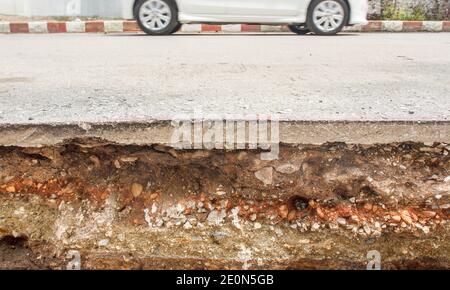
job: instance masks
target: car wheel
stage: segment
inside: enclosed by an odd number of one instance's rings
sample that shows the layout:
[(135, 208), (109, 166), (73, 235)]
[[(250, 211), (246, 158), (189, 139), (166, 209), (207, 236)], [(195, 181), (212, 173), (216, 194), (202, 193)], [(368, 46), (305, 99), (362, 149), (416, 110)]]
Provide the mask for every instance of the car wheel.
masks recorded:
[(167, 35), (173, 33), (178, 26), (178, 10), (176, 5), (173, 0), (140, 0), (136, 6), (135, 11), (135, 16), (137, 20), (139, 27), (146, 33), (150, 35)]
[(305, 35), (311, 31), (305, 26), (307, 25), (289, 25), (288, 27), (291, 32), (301, 35)]
[(181, 30), (182, 26), (182, 23), (178, 23), (177, 25), (172, 32), (173, 33), (175, 33)]
[(341, 31), (348, 22), (349, 14), (349, 8), (345, 1), (341, 0), (313, 0), (310, 5), (308, 9), (307, 21), (307, 25), (308, 29), (318, 35), (334, 35)]

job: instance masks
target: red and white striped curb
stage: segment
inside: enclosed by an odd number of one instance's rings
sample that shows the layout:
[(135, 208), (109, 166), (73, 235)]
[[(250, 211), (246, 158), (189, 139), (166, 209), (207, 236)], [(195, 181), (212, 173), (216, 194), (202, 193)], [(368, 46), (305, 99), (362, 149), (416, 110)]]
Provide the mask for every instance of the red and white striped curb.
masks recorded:
[[(22, 22), (0, 22), (0, 33), (109, 33), (132, 32), (141, 31), (135, 21), (121, 20), (114, 21), (76, 21), (64, 22), (44, 21)], [(440, 32), (450, 32), (450, 21), (370, 21), (365, 25), (347, 27), (343, 30), (349, 32)], [(219, 32), (232, 33), (273, 32), (288, 32), (287, 26), (254, 25), (240, 24), (221, 25), (201, 24), (184, 24), (180, 32), (191, 33), (199, 33), (203, 32), (210, 33)]]

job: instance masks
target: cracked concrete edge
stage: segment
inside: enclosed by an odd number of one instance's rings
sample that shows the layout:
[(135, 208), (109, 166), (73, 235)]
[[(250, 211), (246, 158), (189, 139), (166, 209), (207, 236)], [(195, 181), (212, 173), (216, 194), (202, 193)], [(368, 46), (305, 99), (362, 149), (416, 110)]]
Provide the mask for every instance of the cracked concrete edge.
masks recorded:
[[(330, 142), (343, 142), (351, 144), (382, 144), (402, 142), (411, 142), (426, 143), (435, 142), (450, 143), (450, 121), (321, 121), (279, 121), (279, 137), (277, 143), (290, 144), (307, 144), (318, 145)], [(160, 144), (171, 145), (172, 136), (178, 129), (172, 125), (172, 121), (156, 120), (145, 122), (79, 123), (63, 124), (0, 124), (0, 146), (39, 147), (56, 145), (72, 139), (96, 138), (107, 142), (124, 145), (141, 145)], [(188, 126), (195, 123), (187, 121)], [(246, 126), (248, 131), (248, 122)]]

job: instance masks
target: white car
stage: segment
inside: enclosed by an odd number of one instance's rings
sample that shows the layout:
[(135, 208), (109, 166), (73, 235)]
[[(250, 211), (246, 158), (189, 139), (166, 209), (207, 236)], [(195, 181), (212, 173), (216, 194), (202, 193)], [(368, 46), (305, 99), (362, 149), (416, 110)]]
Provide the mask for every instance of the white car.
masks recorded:
[(298, 34), (304, 34), (311, 32), (320, 35), (333, 35), (339, 32), (346, 26), (367, 23), (366, 18), (368, 6), (367, 0), (134, 0), (133, 13), (141, 29), (149, 35), (167, 35), (178, 31), (182, 24), (193, 23), (233, 24), (238, 23), (276, 25), (288, 25), (289, 29)]

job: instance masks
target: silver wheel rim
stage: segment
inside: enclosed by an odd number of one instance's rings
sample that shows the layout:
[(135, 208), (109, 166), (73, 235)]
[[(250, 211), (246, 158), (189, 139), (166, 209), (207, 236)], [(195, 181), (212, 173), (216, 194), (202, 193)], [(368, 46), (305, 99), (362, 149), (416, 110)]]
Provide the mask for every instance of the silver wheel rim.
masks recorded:
[(169, 24), (172, 18), (172, 14), (170, 8), (166, 2), (159, 0), (149, 0), (144, 3), (141, 7), (139, 11), (139, 17), (143, 25), (148, 29), (154, 31), (158, 31), (166, 28)]
[(319, 4), (314, 8), (313, 13), (313, 21), (316, 27), (322, 31), (327, 32), (333, 31), (340, 27), (344, 20), (344, 10), (341, 4), (335, 1), (329, 0), (328, 1), (324, 1)]

